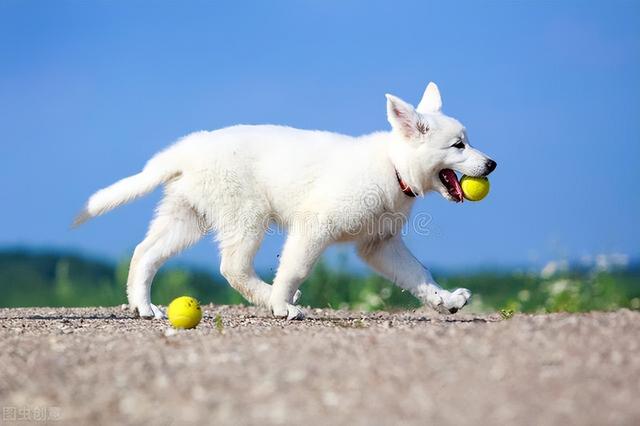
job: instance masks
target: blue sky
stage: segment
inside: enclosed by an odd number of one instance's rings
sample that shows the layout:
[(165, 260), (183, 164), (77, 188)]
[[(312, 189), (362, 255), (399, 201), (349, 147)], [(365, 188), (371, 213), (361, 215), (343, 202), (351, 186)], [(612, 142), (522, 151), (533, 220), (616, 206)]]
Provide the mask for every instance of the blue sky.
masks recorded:
[[(471, 142), (497, 160), (490, 197), (479, 203), (452, 204), (435, 194), (417, 202), (413, 213), (428, 212), (432, 218), (429, 236), (408, 234), (408, 244), (424, 264), (456, 268), (539, 263), (548, 259), (614, 252), (640, 255), (640, 193), (638, 189), (640, 141), (640, 3), (612, 1), (478, 2), (327, 1), (219, 2), (63, 1), (47, 2), (3, 0), (0, 4), (0, 184), (2, 195), (0, 244), (71, 248), (114, 259), (125, 258), (143, 236), (160, 192), (118, 210), (70, 232), (67, 225), (92, 192), (140, 169), (152, 154), (190, 131), (218, 128), (239, 123), (271, 123), (335, 131), (356, 135), (387, 128), (384, 93), (391, 92), (416, 105), (428, 80), (439, 83), (446, 112), (466, 124)], [(211, 241), (204, 241), (178, 258), (183, 262), (216, 269), (219, 257)], [(269, 237), (255, 262), (262, 270), (275, 267), (282, 237)]]

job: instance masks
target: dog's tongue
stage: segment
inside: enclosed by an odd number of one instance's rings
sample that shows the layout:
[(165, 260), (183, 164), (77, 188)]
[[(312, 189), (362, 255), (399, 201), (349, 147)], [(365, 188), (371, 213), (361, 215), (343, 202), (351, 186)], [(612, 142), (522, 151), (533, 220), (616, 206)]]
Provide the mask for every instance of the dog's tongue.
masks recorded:
[(443, 182), (447, 189), (449, 194), (458, 202), (463, 202), (463, 191), (459, 181), (456, 174), (453, 170), (449, 169), (444, 169), (439, 172), (441, 181)]

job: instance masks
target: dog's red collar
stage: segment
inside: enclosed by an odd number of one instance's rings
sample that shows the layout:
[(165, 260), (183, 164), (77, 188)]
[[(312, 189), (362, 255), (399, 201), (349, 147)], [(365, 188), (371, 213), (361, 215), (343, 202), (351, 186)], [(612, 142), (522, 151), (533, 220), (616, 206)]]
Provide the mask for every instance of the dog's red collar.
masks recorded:
[(406, 195), (410, 197), (416, 197), (417, 194), (413, 191), (409, 185), (402, 179), (398, 171), (396, 169), (396, 175), (401, 191)]

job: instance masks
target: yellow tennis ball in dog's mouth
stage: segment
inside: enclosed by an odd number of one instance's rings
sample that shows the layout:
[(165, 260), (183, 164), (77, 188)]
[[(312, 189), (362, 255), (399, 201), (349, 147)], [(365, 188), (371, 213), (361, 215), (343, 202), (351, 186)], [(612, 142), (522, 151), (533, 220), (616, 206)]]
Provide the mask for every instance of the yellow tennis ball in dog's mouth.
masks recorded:
[(175, 299), (170, 303), (167, 310), (167, 314), (169, 321), (173, 327), (180, 329), (188, 329), (196, 327), (201, 320), (202, 316), (201, 308), (198, 301), (194, 298), (186, 296), (182, 296)]
[(479, 177), (463, 176), (460, 182), (463, 192), (464, 198), (470, 201), (479, 201), (486, 197), (489, 192), (490, 188), (489, 180), (485, 177)]

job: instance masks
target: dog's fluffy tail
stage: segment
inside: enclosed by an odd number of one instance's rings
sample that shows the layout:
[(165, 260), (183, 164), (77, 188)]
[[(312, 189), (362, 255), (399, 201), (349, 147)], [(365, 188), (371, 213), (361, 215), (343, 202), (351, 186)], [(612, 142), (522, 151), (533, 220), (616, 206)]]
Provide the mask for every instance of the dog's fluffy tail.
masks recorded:
[(135, 199), (149, 193), (162, 184), (181, 175), (181, 171), (176, 169), (170, 170), (157, 167), (157, 163), (152, 160), (144, 169), (143, 171), (135, 175), (124, 178), (113, 184), (94, 193), (89, 199), (83, 210), (77, 215), (71, 226), (76, 227), (88, 220), (94, 217), (101, 215)]

